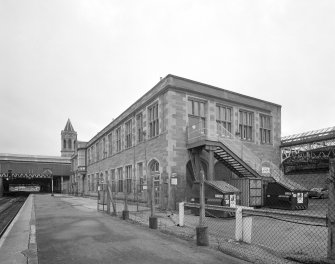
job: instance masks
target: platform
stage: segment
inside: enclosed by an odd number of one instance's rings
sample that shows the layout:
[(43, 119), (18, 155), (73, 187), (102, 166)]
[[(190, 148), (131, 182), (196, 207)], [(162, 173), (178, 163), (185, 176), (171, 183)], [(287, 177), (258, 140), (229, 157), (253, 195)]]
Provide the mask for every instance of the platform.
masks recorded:
[(5, 238), (1, 241), (0, 258), (0, 264), (15, 263), (19, 264), (27, 263), (31, 264), (76, 263), (154, 263), (233, 263), (248, 263), (224, 254), (211, 248), (197, 247), (193, 241), (185, 241), (170, 235), (164, 234), (157, 230), (152, 230), (145, 226), (137, 225), (106, 214), (102, 212), (97, 212), (95, 199), (56, 195), (53, 197), (49, 195), (31, 195), (26, 202)]

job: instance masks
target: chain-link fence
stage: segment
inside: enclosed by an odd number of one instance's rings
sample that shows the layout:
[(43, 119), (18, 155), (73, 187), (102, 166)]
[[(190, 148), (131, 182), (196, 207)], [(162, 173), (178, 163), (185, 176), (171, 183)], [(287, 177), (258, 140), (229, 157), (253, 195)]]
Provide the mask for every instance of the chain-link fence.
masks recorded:
[[(299, 176), (299, 182), (295, 177), (284, 176), (278, 181), (264, 182), (263, 206), (258, 208), (239, 206), (233, 208), (206, 204), (206, 211), (205, 224), (208, 228), (209, 243), (216, 243), (223, 251), (241, 255), (258, 263), (279, 262), (278, 257), (282, 262), (289, 261), (297, 261), (303, 263), (320, 263), (329, 256), (329, 248), (333, 242), (327, 239), (331, 227), (326, 219), (335, 213), (328, 183), (325, 176), (324, 181), (312, 188), (308, 188), (309, 179)], [(194, 227), (198, 224), (196, 218), (199, 214), (199, 205), (194, 203), (185, 203), (185, 225)], [(330, 205), (330, 211), (327, 210)]]
[[(335, 212), (332, 193), (333, 183), (329, 176), (333, 173), (324, 174), (324, 180), (312, 188), (308, 185), (310, 181), (307, 176), (282, 176), (280, 181), (271, 180), (263, 181), (263, 206), (257, 207), (248, 207), (241, 204), (243, 199), (240, 199), (240, 205), (220, 206), (216, 204), (225, 204), (224, 202), (212, 204), (210, 199), (206, 199), (204, 225), (208, 227), (208, 236), (209, 244), (225, 252), (251, 261), (255, 263), (322, 263), (323, 259), (331, 258), (332, 249), (329, 249), (331, 243), (328, 238), (328, 233), (332, 227), (330, 220)], [(181, 210), (167, 210), (163, 208), (159, 190), (163, 186), (156, 184), (152, 194), (150, 183), (146, 186), (140, 181), (132, 181), (132, 192), (126, 193), (117, 192), (111, 184), (104, 184), (99, 187), (98, 204), (98, 209), (108, 211), (107, 205), (109, 200), (111, 205), (110, 212), (122, 217), (125, 210), (129, 211), (129, 220), (135, 223), (149, 226), (149, 219), (153, 214), (157, 219), (157, 228), (164, 232), (170, 233), (187, 240), (196, 240), (196, 228), (199, 224), (199, 203), (190, 202), (182, 203)], [(152, 208), (151, 197), (154, 198), (154, 205)]]

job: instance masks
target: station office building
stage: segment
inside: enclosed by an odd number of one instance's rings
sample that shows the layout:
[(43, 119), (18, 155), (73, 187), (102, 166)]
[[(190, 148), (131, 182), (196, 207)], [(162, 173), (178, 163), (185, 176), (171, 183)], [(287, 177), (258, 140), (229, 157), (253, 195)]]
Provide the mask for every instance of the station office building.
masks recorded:
[[(71, 191), (84, 195), (96, 195), (99, 183), (110, 181), (116, 198), (122, 198), (126, 192), (131, 200), (138, 198), (146, 202), (150, 197), (148, 193), (153, 179), (155, 187), (155, 203), (163, 208), (174, 208), (177, 202), (188, 200), (191, 192), (193, 181), (197, 181), (197, 177), (192, 175), (192, 165), (197, 167), (196, 160), (200, 161), (199, 167), (204, 171), (205, 179), (212, 182), (223, 181), (233, 178), (255, 177), (244, 169), (243, 153), (233, 153), (241, 151), (236, 149), (228, 149), (221, 160), (219, 151), (223, 146), (216, 147), (215, 143), (217, 134), (223, 130), (240, 141), (259, 158), (261, 167), (268, 162), (279, 167), (280, 161), (281, 115), (281, 106), (273, 103), (243, 95), (202, 83), (168, 74), (150, 90), (87, 142), (78, 142), (76, 151), (72, 158)], [(190, 140), (192, 129), (197, 130), (207, 141), (202, 144)], [(228, 152), (236, 159), (225, 159)], [(243, 157), (238, 163), (236, 156)]]

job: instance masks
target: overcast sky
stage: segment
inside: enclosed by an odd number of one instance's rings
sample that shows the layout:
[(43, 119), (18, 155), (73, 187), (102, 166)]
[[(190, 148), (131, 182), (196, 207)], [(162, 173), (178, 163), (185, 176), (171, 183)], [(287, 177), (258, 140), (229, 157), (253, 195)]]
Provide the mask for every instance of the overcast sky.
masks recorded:
[(282, 136), (328, 127), (335, 126), (335, 1), (303, 0), (224, 1), (173, 0), (161, 1), (153, 0), (129, 1), (123, 0), (0, 0), (0, 153), (36, 154), (41, 155), (60, 155), (60, 133), (69, 117), (78, 135), (78, 139), (84, 141), (91, 138), (153, 86), (163, 77), (170, 73), (282, 105)]

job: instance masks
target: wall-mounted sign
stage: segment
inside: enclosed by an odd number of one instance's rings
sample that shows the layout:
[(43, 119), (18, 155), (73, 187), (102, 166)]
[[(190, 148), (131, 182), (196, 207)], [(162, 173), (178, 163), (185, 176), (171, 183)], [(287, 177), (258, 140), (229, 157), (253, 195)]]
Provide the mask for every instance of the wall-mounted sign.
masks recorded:
[(171, 178), (171, 185), (177, 185), (177, 181), (178, 183), (177, 179), (178, 178)]
[(223, 194), (215, 194), (215, 198), (223, 198)]
[(231, 195), (230, 196), (230, 207), (235, 207), (236, 205), (236, 196), (237, 195), (233, 194)]
[(147, 190), (147, 185), (143, 185), (143, 190)]
[(262, 174), (270, 174), (270, 168), (268, 167), (262, 167)]

